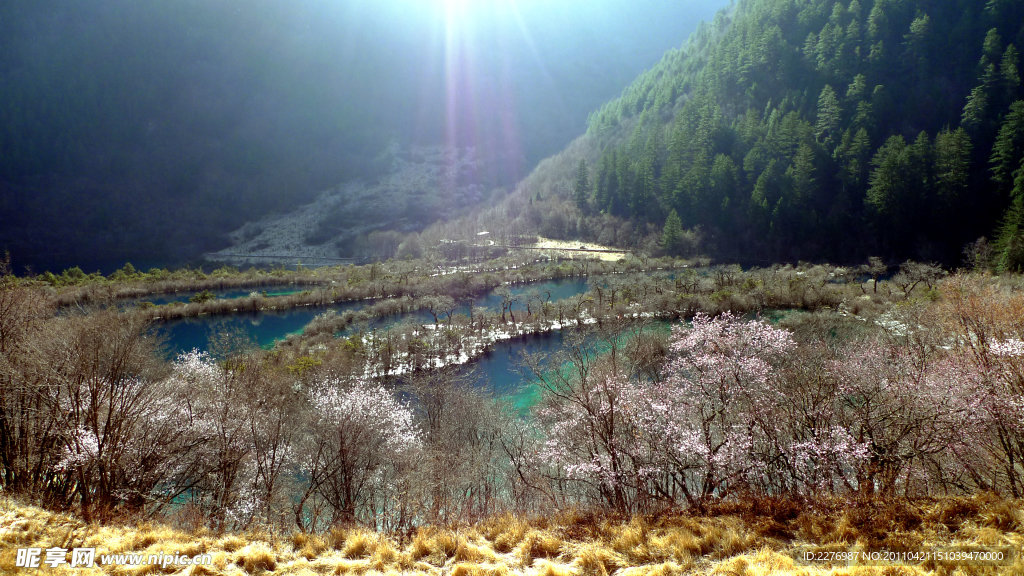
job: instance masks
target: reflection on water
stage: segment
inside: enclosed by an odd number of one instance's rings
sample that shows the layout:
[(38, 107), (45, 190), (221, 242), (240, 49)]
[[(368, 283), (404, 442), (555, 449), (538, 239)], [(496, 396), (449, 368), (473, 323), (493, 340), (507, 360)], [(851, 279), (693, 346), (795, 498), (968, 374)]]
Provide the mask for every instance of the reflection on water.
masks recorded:
[[(508, 397), (512, 400), (513, 406), (519, 410), (527, 410), (541, 399), (541, 389), (535, 384), (536, 378), (523, 361), (524, 356), (539, 353), (547, 356), (559, 351), (564, 343), (565, 331), (554, 331), (520, 339), (501, 341), (495, 344), (492, 351), (486, 353), (469, 366), (462, 368), (466, 371), (475, 370), (475, 386), (493, 391), (495, 395)], [(652, 331), (668, 336), (673, 325), (679, 325), (679, 321), (656, 320), (642, 330), (646, 333)], [(588, 346), (593, 351), (600, 355), (609, 349), (609, 344), (594, 340)], [(631, 329), (616, 338), (620, 345), (625, 343), (626, 339), (635, 334)], [(544, 363), (541, 369), (546, 372), (567, 367)]]
[(563, 331), (554, 331), (520, 339), (500, 341), (469, 365), (465, 366), (461, 370), (472, 373), (474, 377), (474, 386), (491, 391), (497, 396), (506, 396), (511, 398), (515, 407), (521, 410), (529, 408), (539, 399), (540, 390), (533, 382), (533, 375), (523, 362), (524, 355), (538, 353), (549, 354), (557, 351), (563, 345)]
[[(567, 278), (508, 286), (511, 296), (518, 299), (511, 308), (514, 314), (526, 312), (528, 295), (535, 292), (542, 301), (557, 301), (587, 292), (587, 279)], [(373, 319), (363, 325), (350, 327), (338, 335), (347, 336), (360, 329), (368, 331), (390, 328), (408, 320), (421, 324), (434, 323), (434, 317), (426, 310), (418, 310), (407, 313), (391, 315)], [(456, 302), (457, 306), (452, 316), (460, 314), (470, 316), (470, 306), (477, 308), (485, 308), (492, 311), (500, 310), (503, 298), (493, 292), (461, 302)]]
[[(175, 357), (180, 353), (196, 349), (204, 351), (209, 350), (210, 337), (216, 333), (238, 332), (264, 348), (272, 347), (275, 341), (286, 338), (289, 334), (298, 333), (319, 314), (323, 313), (324, 308), (310, 306), (280, 311), (263, 311), (252, 313), (212, 316), (205, 316), (175, 320), (158, 325), (157, 330), (166, 338), (169, 357)], [(342, 312), (363, 307), (365, 302), (347, 302), (331, 306), (330, 309)]]
[[(171, 358), (192, 349), (209, 350), (209, 338), (217, 332), (238, 331), (262, 347), (269, 348), (277, 341), (299, 332), (318, 315), (327, 310), (333, 310), (340, 314), (348, 310), (357, 310), (367, 305), (369, 301), (356, 301), (321, 307), (310, 306), (279, 311), (264, 311), (253, 313), (197, 317), (170, 321), (157, 326), (159, 330), (166, 338)], [(510, 286), (510, 292), (519, 298), (513, 309), (517, 312), (526, 310), (526, 294), (537, 290), (541, 299), (555, 301), (586, 292), (587, 288), (586, 279), (560, 279)], [(433, 323), (433, 318), (425, 309), (376, 319), (368, 323), (367, 329), (384, 329), (409, 319), (422, 323)], [(472, 299), (472, 306), (500, 310), (502, 298), (493, 293)], [(470, 314), (469, 301), (460, 306), (455, 313)], [(240, 296), (247, 296), (251, 291), (237, 290), (226, 294), (236, 293)]]

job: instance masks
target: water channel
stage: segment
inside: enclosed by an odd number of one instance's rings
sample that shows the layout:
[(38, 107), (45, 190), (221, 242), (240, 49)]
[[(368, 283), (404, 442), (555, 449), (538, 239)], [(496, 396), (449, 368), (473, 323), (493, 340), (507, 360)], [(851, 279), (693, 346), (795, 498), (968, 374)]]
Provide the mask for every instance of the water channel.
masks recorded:
[[(327, 310), (341, 312), (360, 309), (372, 302), (368, 300), (321, 307), (304, 307), (285, 310), (183, 319), (168, 322), (159, 327), (166, 339), (171, 357), (191, 349), (208, 350), (211, 336), (220, 331), (239, 331), (264, 348), (271, 348), (276, 341), (298, 332), (316, 316)], [(524, 372), (522, 355), (538, 353), (550, 354), (558, 351), (563, 345), (563, 334), (560, 330), (522, 338), (497, 342), (485, 353), (459, 369), (465, 375), (469, 375), (477, 387), (511, 399), (515, 408), (524, 409), (534, 404), (540, 395), (539, 389), (531, 383), (532, 375)], [(521, 284), (510, 287), (510, 292), (519, 298), (514, 310), (525, 311), (525, 296), (535, 290), (543, 298), (553, 302), (584, 293), (588, 290), (587, 279), (572, 278)], [(433, 316), (424, 309), (371, 320), (365, 328), (382, 330), (409, 319), (424, 324), (433, 323)], [(471, 305), (500, 311), (502, 297), (492, 292), (474, 299)], [(768, 311), (763, 317), (774, 325), (790, 311)], [(667, 321), (657, 321), (655, 329), (667, 332), (671, 323)], [(469, 314), (469, 303), (464, 303), (454, 313)], [(235, 293), (241, 296), (248, 295), (249, 291), (237, 290), (223, 295)], [(755, 319), (758, 315), (750, 314), (747, 319)]]
[[(157, 326), (158, 331), (165, 337), (170, 358), (191, 349), (208, 350), (211, 336), (219, 332), (238, 332), (262, 347), (271, 348), (277, 340), (285, 339), (289, 334), (300, 333), (304, 327), (318, 315), (330, 310), (340, 313), (350, 310), (359, 310), (373, 301), (366, 300), (336, 304), (327, 307), (313, 306), (295, 308), (279, 311), (262, 311), (254, 313), (195, 317), (169, 321)], [(514, 285), (509, 287), (512, 294), (520, 299), (514, 306), (515, 311), (525, 310), (525, 296), (535, 290), (544, 298), (553, 302), (587, 292), (587, 279), (567, 278)], [(433, 316), (424, 309), (411, 312), (373, 319), (367, 324), (366, 329), (385, 329), (410, 319), (420, 323), (433, 323)], [(500, 310), (502, 297), (492, 292), (473, 299), (472, 306)], [(470, 314), (469, 302), (462, 304), (455, 310), (456, 314)], [(251, 291), (235, 290), (226, 294), (237, 293), (235, 297), (248, 295)], [(187, 296), (174, 296), (187, 300)]]

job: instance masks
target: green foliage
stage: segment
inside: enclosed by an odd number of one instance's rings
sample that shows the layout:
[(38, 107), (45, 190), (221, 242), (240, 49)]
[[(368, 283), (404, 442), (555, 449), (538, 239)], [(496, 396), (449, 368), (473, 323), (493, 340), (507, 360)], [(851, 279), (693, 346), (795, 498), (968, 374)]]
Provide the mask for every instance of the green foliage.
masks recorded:
[(1016, 47), (1012, 44), (1007, 47), (1002, 59), (1000, 67), (1001, 79), (1003, 84), (1002, 88), (1006, 93), (1011, 95), (1016, 93), (1020, 89), (1021, 81), (1019, 71), (1019, 53)]
[(1022, 159), (1015, 175), (1011, 204), (1004, 217), (997, 236), (994, 248), (996, 261), (995, 266), (998, 271), (1024, 271), (1024, 159)]
[(983, 87), (979, 86), (972, 89), (971, 93), (963, 110), (961, 121), (962, 126), (972, 131), (976, 131), (980, 129), (985, 120), (988, 110), (988, 97)]
[(831, 86), (825, 85), (818, 100), (817, 111), (817, 122), (815, 128), (815, 134), (817, 141), (830, 150), (834, 149), (840, 137), (841, 117), (838, 99)]
[(1024, 100), (1018, 100), (1011, 105), (1010, 111), (1001, 127), (997, 138), (993, 146), (990, 161), (992, 168), (992, 180), (1004, 190), (1008, 189), (1013, 183), (1013, 172), (1024, 153)]
[(581, 159), (578, 167), (573, 190), (573, 198), (577, 208), (584, 212), (587, 212), (590, 192), (590, 186), (586, 161)]
[(670, 254), (674, 255), (681, 252), (683, 240), (683, 230), (681, 220), (675, 210), (672, 210), (669, 215), (664, 226), (662, 235), (661, 244), (663, 249)]
[(287, 370), (292, 374), (300, 377), (312, 370), (322, 365), (322, 359), (311, 356), (300, 356), (295, 360), (294, 364), (287, 366)]
[(226, 265), (211, 272), (210, 276), (217, 278), (227, 278), (236, 276), (240, 274), (238, 268)]
[[(656, 223), (674, 209), (684, 228), (701, 226), (715, 251), (772, 259), (799, 257), (849, 260), (879, 249), (889, 257), (914, 257), (919, 250), (956, 262), (963, 244), (989, 232), (1005, 208), (1014, 170), (1021, 154), (1018, 101), (1021, 97), (1018, 49), (1002, 40), (1024, 36), (1024, 20), (1001, 20), (994, 29), (979, 2), (968, 0), (934, 3), (921, 0), (880, 0), (865, 7), (858, 2), (749, 0), (722, 12), (714, 24), (696, 32), (684, 48), (666, 54), (662, 61), (591, 117), (590, 133), (604, 149), (594, 184), (594, 207), (612, 215)], [(995, 196), (984, 190), (982, 155), (990, 153), (1004, 196)], [(994, 10), (1011, 16), (1020, 12), (1010, 4)]]
[(935, 166), (934, 173), (936, 181), (936, 192), (940, 200), (950, 206), (955, 207), (965, 195), (970, 174), (970, 159), (972, 147), (970, 137), (962, 127), (954, 131), (945, 130), (936, 136), (935, 145)]
[(189, 298), (189, 302), (194, 303), (203, 303), (207, 302), (216, 298), (216, 295), (212, 292), (208, 290), (205, 290)]

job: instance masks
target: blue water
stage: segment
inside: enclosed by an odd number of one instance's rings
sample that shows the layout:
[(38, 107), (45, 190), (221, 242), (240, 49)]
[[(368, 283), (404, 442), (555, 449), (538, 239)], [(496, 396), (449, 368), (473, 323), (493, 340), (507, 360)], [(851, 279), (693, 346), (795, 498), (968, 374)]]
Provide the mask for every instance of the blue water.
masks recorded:
[(538, 353), (549, 354), (557, 351), (563, 344), (563, 331), (554, 331), (525, 338), (498, 342), (489, 350), (469, 364), (463, 366), (461, 370), (472, 375), (474, 386), (490, 391), (497, 396), (509, 397), (517, 409), (525, 409), (535, 403), (540, 396), (540, 389), (534, 384), (536, 377), (527, 367), (523, 360), (524, 355)]
[[(537, 384), (537, 376), (528, 369), (523, 356), (538, 353), (549, 355), (557, 353), (564, 343), (564, 331), (554, 331), (524, 338), (502, 341), (497, 343), (487, 352), (472, 363), (462, 367), (463, 372), (472, 374), (475, 386), (491, 391), (497, 396), (502, 396), (511, 400), (514, 407), (520, 411), (527, 410), (541, 399), (541, 389)], [(676, 321), (657, 320), (644, 331), (653, 330), (667, 335), (673, 326), (680, 323)], [(546, 374), (555, 369), (566, 369), (568, 365), (557, 366), (548, 361), (543, 361), (540, 369)], [(607, 350), (607, 345), (598, 341), (593, 341), (588, 344), (589, 349), (600, 354)], [(632, 331), (627, 331), (622, 337), (632, 335)]]
[(264, 311), (229, 315), (205, 316), (175, 320), (157, 325), (157, 331), (165, 337), (169, 356), (173, 358), (179, 354), (194, 349), (208, 351), (210, 347), (210, 338), (218, 332), (229, 331), (236, 331), (262, 348), (271, 348), (277, 340), (282, 340), (290, 334), (298, 333), (318, 315), (329, 309), (339, 312), (358, 309), (367, 304), (363, 301), (335, 304), (327, 308), (313, 306), (289, 309), (284, 311)]
[[(311, 306), (278, 311), (207, 316), (174, 320), (157, 325), (157, 330), (165, 337), (170, 358), (193, 349), (210, 350), (210, 337), (219, 332), (235, 331), (264, 348), (271, 348), (277, 340), (282, 340), (290, 334), (299, 333), (315, 317), (327, 310), (333, 310), (339, 313), (349, 310), (356, 310), (368, 305), (369, 301), (356, 301), (321, 307)], [(587, 286), (585, 279), (561, 279), (512, 286), (509, 290), (514, 294), (523, 295), (535, 289), (542, 292), (542, 297), (546, 298), (544, 291), (549, 291), (552, 302), (586, 292)], [(368, 329), (384, 329), (411, 318), (420, 323), (433, 322), (433, 317), (424, 310), (375, 319), (369, 323)], [(501, 298), (492, 293), (474, 299), (472, 305), (500, 311)], [(525, 296), (512, 307), (515, 313), (526, 313)], [(469, 305), (464, 303), (455, 313), (469, 314)], [(241, 295), (248, 295), (251, 290), (242, 290)]]
[[(520, 297), (512, 306), (513, 315), (526, 314), (526, 295), (536, 289), (542, 299), (553, 302), (584, 293), (588, 290), (586, 279), (566, 278), (509, 286), (510, 294)], [(350, 335), (357, 329), (376, 330), (386, 329), (408, 320), (423, 324), (434, 322), (434, 317), (426, 310), (421, 310), (373, 319), (364, 327), (352, 327), (340, 333), (341, 336)], [(493, 311), (501, 311), (502, 298), (492, 292), (461, 303), (454, 311), (453, 316), (459, 314), (470, 316), (470, 301), (473, 307), (481, 307)], [(438, 322), (446, 321), (447, 317), (439, 314)]]

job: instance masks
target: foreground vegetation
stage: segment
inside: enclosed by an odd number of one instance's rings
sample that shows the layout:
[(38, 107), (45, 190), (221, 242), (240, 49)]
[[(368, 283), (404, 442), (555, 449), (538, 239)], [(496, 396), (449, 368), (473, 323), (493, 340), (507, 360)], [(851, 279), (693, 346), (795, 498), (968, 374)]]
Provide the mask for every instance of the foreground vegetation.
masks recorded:
[[(967, 498), (943, 498), (912, 502), (897, 500), (756, 501), (716, 505), (702, 511), (628, 517), (573, 510), (548, 517), (504, 514), (460, 525), (422, 527), (402, 533), (377, 533), (364, 528), (336, 526), (320, 535), (255, 527), (240, 533), (215, 533), (201, 527), (194, 510), (184, 509), (164, 523), (121, 521), (99, 526), (6, 499), (0, 500), (0, 570), (7, 574), (34, 572), (14, 565), (16, 547), (95, 547), (98, 554), (211, 554), (212, 565), (152, 571), (159, 573), (200, 574), (450, 574), (458, 576), (528, 574), (551, 576), (708, 574), (750, 576), (770, 574), (822, 575), (1019, 574), (1024, 568), (1022, 557), (998, 566), (981, 567), (942, 563), (853, 565), (800, 561), (802, 551), (811, 548), (833, 551), (914, 550), (953, 546), (1021, 549), (1024, 544), (1024, 522), (1020, 502), (985, 494)], [(95, 572), (135, 575), (149, 571), (146, 567), (105, 566)], [(93, 573), (64, 566), (47, 573)]]
[[(1020, 277), (976, 272), (949, 274), (935, 266), (905, 261), (896, 272), (876, 258), (857, 268), (805, 264), (745, 270), (735, 266), (690, 267), (678, 262), (631, 258), (618, 262), (536, 262), (505, 256), (498, 260), (441, 269), (416, 261), (283, 273), (316, 287), (308, 293), (281, 297), (302, 306), (308, 298), (374, 297), (373, 315), (427, 309), (434, 319), (338, 338), (337, 330), (366, 320), (326, 314), (271, 350), (256, 349), (227, 335), (207, 353), (190, 352), (168, 362), (151, 330), (157, 311), (191, 307), (216, 313), (243, 313), (242, 301), (279, 300), (256, 297), (173, 306), (81, 307), (55, 314), (63, 294), (102, 290), (111, 296), (152, 284), (129, 278), (88, 278), (71, 287), (5, 275), (0, 295), (0, 485), (8, 498), (5, 542), (42, 542), (21, 518), (44, 514), (14, 502), (32, 503), (82, 519), (45, 522), (120, 542), (90, 523), (163, 522), (176, 527), (126, 529), (120, 550), (163, 546), (149, 530), (172, 542), (195, 541), (216, 555), (216, 570), (345, 572), (386, 571), (609, 573), (618, 569), (751, 573), (805, 570), (785, 558), (800, 543), (883, 549), (955, 542), (990, 545), (1019, 543), (1024, 451), (1020, 398), (1024, 396), (1024, 293)], [(495, 338), (520, 336), (560, 328), (563, 342), (554, 354), (523, 358), (540, 394), (529, 411), (472, 384), (472, 376), (444, 365), (469, 360)], [(586, 274), (590, 291), (555, 303), (538, 293), (512, 294), (509, 283)], [(473, 295), (497, 287), (502, 309), (457, 315), (452, 294)], [(219, 271), (232, 288), (253, 277), (256, 288), (275, 273)], [(653, 327), (658, 319), (685, 320), (670, 335)]]

